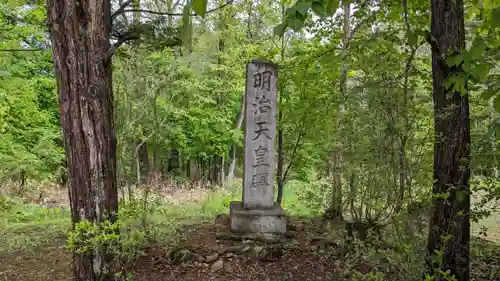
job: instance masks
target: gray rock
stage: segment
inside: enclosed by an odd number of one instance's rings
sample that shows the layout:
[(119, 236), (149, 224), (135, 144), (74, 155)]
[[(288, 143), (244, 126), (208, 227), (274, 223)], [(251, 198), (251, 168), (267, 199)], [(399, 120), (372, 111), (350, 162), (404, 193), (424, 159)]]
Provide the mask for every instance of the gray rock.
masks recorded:
[(220, 259), (218, 260), (212, 264), (211, 269), (212, 271), (216, 271), (222, 269), (224, 264), (222, 259)]
[(228, 253), (234, 253), (239, 252), (242, 247), (240, 246), (230, 246), (232, 247), (228, 247), (225, 252)]
[(317, 251), (319, 247), (317, 246), (319, 245), (314, 245), (310, 246), (310, 249), (313, 251)]
[(225, 253), (227, 249), (222, 247), (219, 247), (217, 251), (218, 254), (224, 254)]
[(183, 258), (184, 261), (203, 261), (204, 259), (201, 255), (194, 253), (190, 252), (186, 254)]
[(234, 254), (232, 253), (228, 253), (227, 252), (226, 257), (229, 258), (233, 257)]
[(254, 249), (255, 253), (257, 254), (261, 252), (263, 248), (262, 246), (255, 246)]
[(243, 245), (245, 246), (241, 247), (240, 251), (244, 253), (249, 251), (250, 250), (250, 246), (248, 245)]
[(205, 262), (210, 263), (216, 261), (218, 259), (219, 255), (218, 253), (214, 253), (214, 254), (206, 256), (205, 258)]

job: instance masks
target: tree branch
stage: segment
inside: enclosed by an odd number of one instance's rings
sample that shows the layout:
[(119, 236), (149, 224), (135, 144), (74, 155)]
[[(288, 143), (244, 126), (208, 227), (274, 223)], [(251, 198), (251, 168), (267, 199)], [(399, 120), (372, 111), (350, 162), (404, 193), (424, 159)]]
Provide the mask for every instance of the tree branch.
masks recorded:
[[(183, 16), (183, 14), (181, 13), (176, 13), (162, 12), (149, 10), (141, 9), (124, 9), (120, 11), (116, 11), (114, 15), (115, 17), (121, 14), (126, 13), (133, 12), (146, 13), (158, 15), (167, 16)], [(207, 11), (206, 14), (214, 12), (219, 10), (227, 6), (232, 4), (235, 0), (232, 0), (216, 8)], [(193, 13), (189, 16), (197, 16), (195, 15), (197, 14)]]
[(126, 1), (120, 5), (120, 7), (111, 15), (111, 19), (113, 20), (119, 15), (123, 13), (124, 13), (125, 8), (131, 4), (132, 2), (132, 0), (128, 0)]
[(117, 42), (114, 43), (106, 53), (104, 58), (106, 62), (109, 62), (111, 58), (115, 53), (118, 48), (125, 43), (129, 41), (135, 40), (140, 38), (141, 37), (134, 32), (131, 31), (126, 33), (118, 38)]
[(427, 31), (425, 31), (426, 36), (425, 38), (427, 42), (428, 42), (431, 47), (432, 50), (435, 51), (438, 56), (442, 56), (441, 55), (438, 44), (437, 39), (432, 36), (431, 32)]
[(302, 136), (302, 132), (301, 133), (298, 137), (294, 147), (294, 149), (290, 158), (289, 164), (288, 165), (286, 169), (282, 179), (283, 184), (285, 183), (287, 176), (291, 168), (295, 155), (297, 150), (300, 145), (300, 141)]

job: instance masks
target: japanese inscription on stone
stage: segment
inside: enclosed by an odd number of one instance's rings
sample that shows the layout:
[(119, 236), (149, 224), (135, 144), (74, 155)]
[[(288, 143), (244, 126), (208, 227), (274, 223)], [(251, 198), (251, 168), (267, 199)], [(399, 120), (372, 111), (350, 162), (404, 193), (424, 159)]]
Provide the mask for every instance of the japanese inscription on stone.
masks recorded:
[(246, 98), (245, 115), (246, 119), (245, 128), (245, 142), (244, 146), (245, 152), (244, 174), (243, 197), (243, 206), (246, 208), (272, 208), (274, 200), (274, 162), (275, 146), (276, 124), (276, 102), (277, 70), (275, 65), (267, 61), (255, 60), (247, 64)]

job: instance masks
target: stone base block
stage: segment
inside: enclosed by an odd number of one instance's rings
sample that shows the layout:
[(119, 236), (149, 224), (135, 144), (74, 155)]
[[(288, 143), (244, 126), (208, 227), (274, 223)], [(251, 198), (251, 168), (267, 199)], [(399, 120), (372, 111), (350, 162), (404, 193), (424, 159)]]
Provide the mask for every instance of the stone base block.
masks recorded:
[(282, 208), (276, 203), (272, 209), (244, 209), (242, 202), (238, 201), (230, 203), (230, 227), (232, 232), (237, 233), (272, 233), (281, 234), (286, 232), (287, 219)]

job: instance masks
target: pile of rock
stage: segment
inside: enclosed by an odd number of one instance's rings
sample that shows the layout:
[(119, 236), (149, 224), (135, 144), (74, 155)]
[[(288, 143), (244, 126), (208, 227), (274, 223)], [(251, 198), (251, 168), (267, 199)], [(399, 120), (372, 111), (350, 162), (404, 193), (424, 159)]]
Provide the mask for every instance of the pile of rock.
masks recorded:
[(212, 248), (210, 252), (206, 254), (198, 254), (195, 250), (187, 248), (180, 248), (178, 247), (171, 250), (168, 256), (170, 264), (191, 264), (197, 267), (210, 267), (212, 271), (216, 271), (224, 267), (224, 260), (235, 258), (239, 256), (243, 257), (256, 258), (260, 260), (271, 261), (278, 260), (283, 254), (282, 248), (278, 245), (251, 245), (246, 243), (241, 245), (228, 247), (223, 247), (219, 246)]

